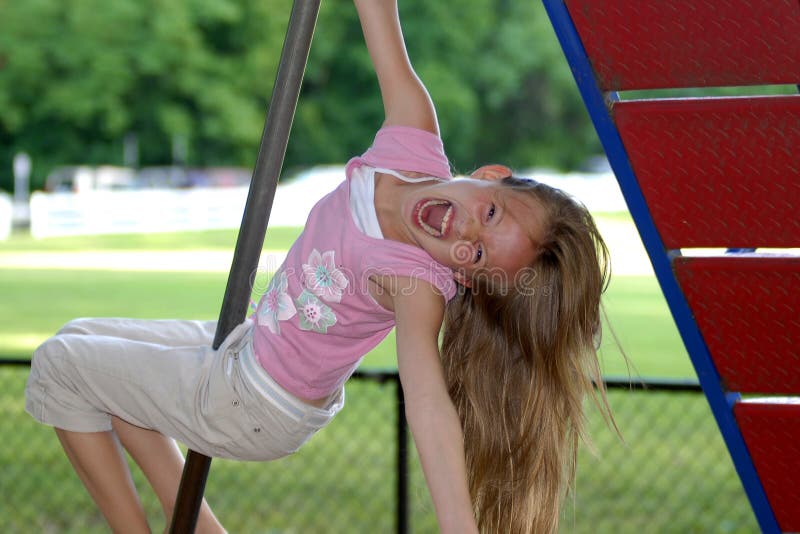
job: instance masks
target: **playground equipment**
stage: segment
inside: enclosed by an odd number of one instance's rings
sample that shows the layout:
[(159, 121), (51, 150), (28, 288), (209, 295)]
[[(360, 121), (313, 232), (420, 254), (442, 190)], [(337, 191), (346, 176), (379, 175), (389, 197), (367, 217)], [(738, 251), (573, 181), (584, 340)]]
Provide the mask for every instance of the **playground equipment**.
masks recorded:
[[(257, 271), (259, 257), (263, 246), (270, 213), (288, 141), (321, 0), (295, 0), (292, 9), (264, 130), (239, 233), (213, 344), (214, 349), (218, 348), (231, 331), (245, 319), (251, 294), (251, 275)], [(170, 528), (171, 534), (194, 532), (211, 462), (210, 457), (189, 450)]]
[[(745, 98), (618, 100), (618, 91), (728, 86), (755, 86), (800, 83), (800, 3), (796, 0), (616, 0), (543, 0), (652, 262), (659, 281), (763, 532), (800, 531), (800, 408), (800, 256), (757, 252), (758, 247), (800, 248), (800, 162), (800, 96), (750, 96)], [(319, 0), (295, 0), (214, 342), (215, 348), (245, 316), (250, 295), (249, 274), (256, 271), (319, 8)], [(193, 532), (211, 459), (190, 450), (170, 532)], [(731, 251), (704, 257), (689, 255), (688, 250), (702, 247), (721, 248)]]
[[(585, 103), (618, 180), (706, 396), (763, 532), (800, 532), (800, 256), (781, 250), (764, 253), (760, 248), (792, 249), (800, 246), (800, 95), (764, 96), (761, 86), (800, 84), (800, 3), (796, 0), (543, 0)], [(619, 91), (724, 87), (749, 87), (746, 97), (619, 99)], [(718, 253), (699, 255), (692, 251), (699, 248), (719, 249)]]

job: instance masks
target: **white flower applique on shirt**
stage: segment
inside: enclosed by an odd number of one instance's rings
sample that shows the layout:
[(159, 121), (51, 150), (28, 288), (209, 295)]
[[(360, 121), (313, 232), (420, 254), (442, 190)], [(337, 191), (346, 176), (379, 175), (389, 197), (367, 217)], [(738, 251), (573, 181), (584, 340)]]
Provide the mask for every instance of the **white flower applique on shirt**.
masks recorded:
[(327, 333), (328, 327), (333, 326), (337, 321), (335, 313), (326, 305), (308, 290), (304, 290), (300, 296), (295, 301), (300, 312), (299, 317), (301, 329), (314, 331), (320, 333)]
[(297, 311), (292, 299), (287, 293), (288, 286), (286, 273), (282, 271), (274, 275), (268, 287), (263, 299), (262, 304), (257, 316), (258, 324), (267, 326), (272, 333), (280, 335), (280, 328), (279, 321), (286, 320), (296, 315)]
[(267, 326), (272, 333), (280, 335), (280, 322), (298, 315), (300, 329), (324, 333), (337, 322), (336, 313), (321, 300), (332, 302), (340, 302), (349, 282), (343, 272), (336, 267), (333, 250), (322, 253), (315, 249), (309, 255), (308, 262), (302, 265), (304, 290), (297, 298), (293, 299), (288, 293), (287, 275), (282, 271), (276, 274), (270, 282), (257, 315), (258, 324)]
[(326, 333), (328, 327), (333, 326), (337, 321), (337, 317), (331, 308), (323, 303), (320, 299), (330, 302), (341, 302), (344, 290), (348, 287), (349, 282), (343, 272), (336, 267), (333, 249), (320, 254), (319, 250), (313, 249), (309, 257), (308, 262), (302, 265), (306, 290), (294, 301), (300, 313), (300, 329), (311, 330), (322, 333)]
[(308, 263), (303, 264), (302, 268), (305, 278), (305, 284), (309, 291), (318, 297), (329, 302), (340, 302), (343, 294), (344, 289), (348, 287), (349, 283), (342, 271), (336, 268), (333, 250), (327, 251), (321, 254), (315, 248), (309, 256)]

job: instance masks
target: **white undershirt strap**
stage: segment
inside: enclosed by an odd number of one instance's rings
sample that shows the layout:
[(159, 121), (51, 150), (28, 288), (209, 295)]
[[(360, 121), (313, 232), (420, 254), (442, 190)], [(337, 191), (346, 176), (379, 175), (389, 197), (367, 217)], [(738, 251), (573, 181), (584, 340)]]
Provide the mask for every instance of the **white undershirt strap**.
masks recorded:
[(363, 166), (354, 170), (350, 179), (350, 209), (356, 226), (363, 233), (373, 238), (382, 239), (383, 237), (378, 220), (374, 204), (374, 193), (375, 189), (374, 174), (374, 168)]
[(410, 183), (415, 183), (429, 181), (445, 181), (444, 179), (425, 176), (416, 178), (412, 178), (390, 169), (363, 166), (354, 170), (350, 178), (350, 209), (357, 228), (363, 233), (371, 237), (381, 239), (383, 238), (376, 212), (374, 196), (375, 192), (375, 172), (391, 175), (403, 181)]
[(405, 182), (410, 183), (416, 183), (428, 181), (435, 181), (439, 182), (444, 181), (448, 181), (448, 179), (441, 178), (429, 176), (423, 176), (414, 178), (406, 176), (399, 172), (394, 170), (383, 168), (377, 167), (372, 169), (373, 173), (378, 172), (391, 175)]

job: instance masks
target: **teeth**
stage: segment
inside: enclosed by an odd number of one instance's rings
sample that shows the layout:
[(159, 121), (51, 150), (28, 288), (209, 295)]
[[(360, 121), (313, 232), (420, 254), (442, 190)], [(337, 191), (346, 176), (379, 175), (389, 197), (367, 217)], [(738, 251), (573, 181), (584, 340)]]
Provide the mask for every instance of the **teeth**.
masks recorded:
[(450, 202), (438, 200), (431, 200), (422, 205), (419, 210), (417, 216), (418, 222), (423, 229), (429, 234), (435, 237), (440, 237), (443, 235), (454, 209), (450, 205), (443, 218), (440, 229), (437, 229), (427, 224), (423, 219), (422, 215), (428, 207), (438, 205), (448, 205)]
[(453, 209), (451, 205), (446, 212), (442, 220), (441, 228), (441, 232), (439, 232), (443, 235), (450, 219)]

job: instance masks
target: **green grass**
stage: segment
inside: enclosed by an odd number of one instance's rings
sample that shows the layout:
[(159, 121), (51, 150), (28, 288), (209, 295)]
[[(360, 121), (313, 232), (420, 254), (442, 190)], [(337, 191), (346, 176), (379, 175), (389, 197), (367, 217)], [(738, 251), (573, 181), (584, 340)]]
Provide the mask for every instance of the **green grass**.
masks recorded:
[(3, 289), (3, 303), (0, 307), (0, 350), (4, 356), (27, 357), (36, 345), (51, 335), (67, 321), (78, 316), (120, 316), (146, 318), (180, 317), (190, 319), (214, 318), (218, 313), (227, 278), (225, 274), (101, 271), (0, 269), (0, 285)]
[(613, 277), (604, 302), (607, 318), (600, 354), (604, 375), (628, 375), (625, 355), (631, 366), (630, 372), (634, 376), (683, 378), (696, 376), (659, 286), (654, 277), (646, 276)]
[[(0, 305), (0, 357), (28, 358), (34, 348), (67, 321), (78, 316), (123, 316), (153, 318), (211, 319), (217, 317), (227, 278), (226, 273), (179, 273), (167, 272), (0, 269), (0, 285), (3, 289)], [(601, 353), (604, 374), (626, 376), (629, 372), (624, 353), (631, 364), (633, 376), (692, 377), (694, 373), (655, 279), (643, 277), (614, 277), (605, 300), (608, 318)], [(186, 250), (231, 249), (235, 240), (235, 231), (214, 231), (191, 233), (56, 238), (38, 241), (17, 236), (0, 246), (0, 254), (19, 252), (63, 252), (79, 250)], [(394, 342), (392, 336), (365, 358), (364, 366), (372, 367), (395, 367)], [(301, 231), (297, 228), (277, 228), (269, 231), (265, 241), (268, 249), (286, 249)], [(612, 330), (620, 342), (615, 341)]]
[[(561, 533), (756, 533), (754, 520), (714, 422), (702, 395), (611, 391), (610, 401), (626, 441), (622, 443), (593, 410), (589, 410), (589, 428), (599, 456), (592, 456), (584, 446), (580, 453), (575, 506), (566, 505)], [(205, 495), (230, 532), (249, 533), (343, 533), (392, 532), (394, 519), (395, 395), (392, 386), (352, 380), (347, 387), (347, 408), (296, 454), (277, 462), (255, 463), (214, 460)], [(83, 534), (108, 532), (104, 523), (68, 463), (52, 431), (34, 422), (22, 409), (21, 399), (27, 369), (0, 368), (0, 486), (14, 490), (5, 492), (0, 504), (0, 531), (7, 533), (50, 532)], [(410, 485), (412, 533), (436, 534), (436, 520), (418, 461), (412, 456)], [(134, 478), (155, 533), (162, 531), (163, 523), (157, 501), (138, 470), (134, 469)]]
[[(225, 273), (182, 273), (158, 272), (1, 269), (0, 285), (3, 289), (3, 304), (0, 308), (0, 353), (3, 357), (28, 358), (33, 349), (69, 320), (77, 316), (124, 316), (144, 318), (159, 318), (212, 319), (217, 317), (227, 278)], [(604, 373), (610, 375), (628, 375), (628, 370), (622, 352), (626, 354), (632, 364), (634, 375), (668, 377), (686, 377), (695, 376), (655, 280), (649, 277), (620, 277), (613, 280), (607, 296), (606, 308), (611, 328), (606, 327), (601, 353)], [(392, 335), (365, 359), (365, 365), (372, 367), (395, 367)], [(611, 334), (612, 328), (619, 340), (618, 345)]]
[[(116, 234), (46, 238), (37, 241), (22, 233), (14, 233), (7, 241), (0, 241), (0, 254), (7, 252), (65, 252), (87, 250), (204, 250), (212, 249), (233, 250), (238, 234), (238, 230), (211, 230), (192, 232), (140, 234)], [(283, 250), (288, 249), (302, 230), (302, 228), (290, 227), (269, 228), (265, 238), (265, 248)]]

